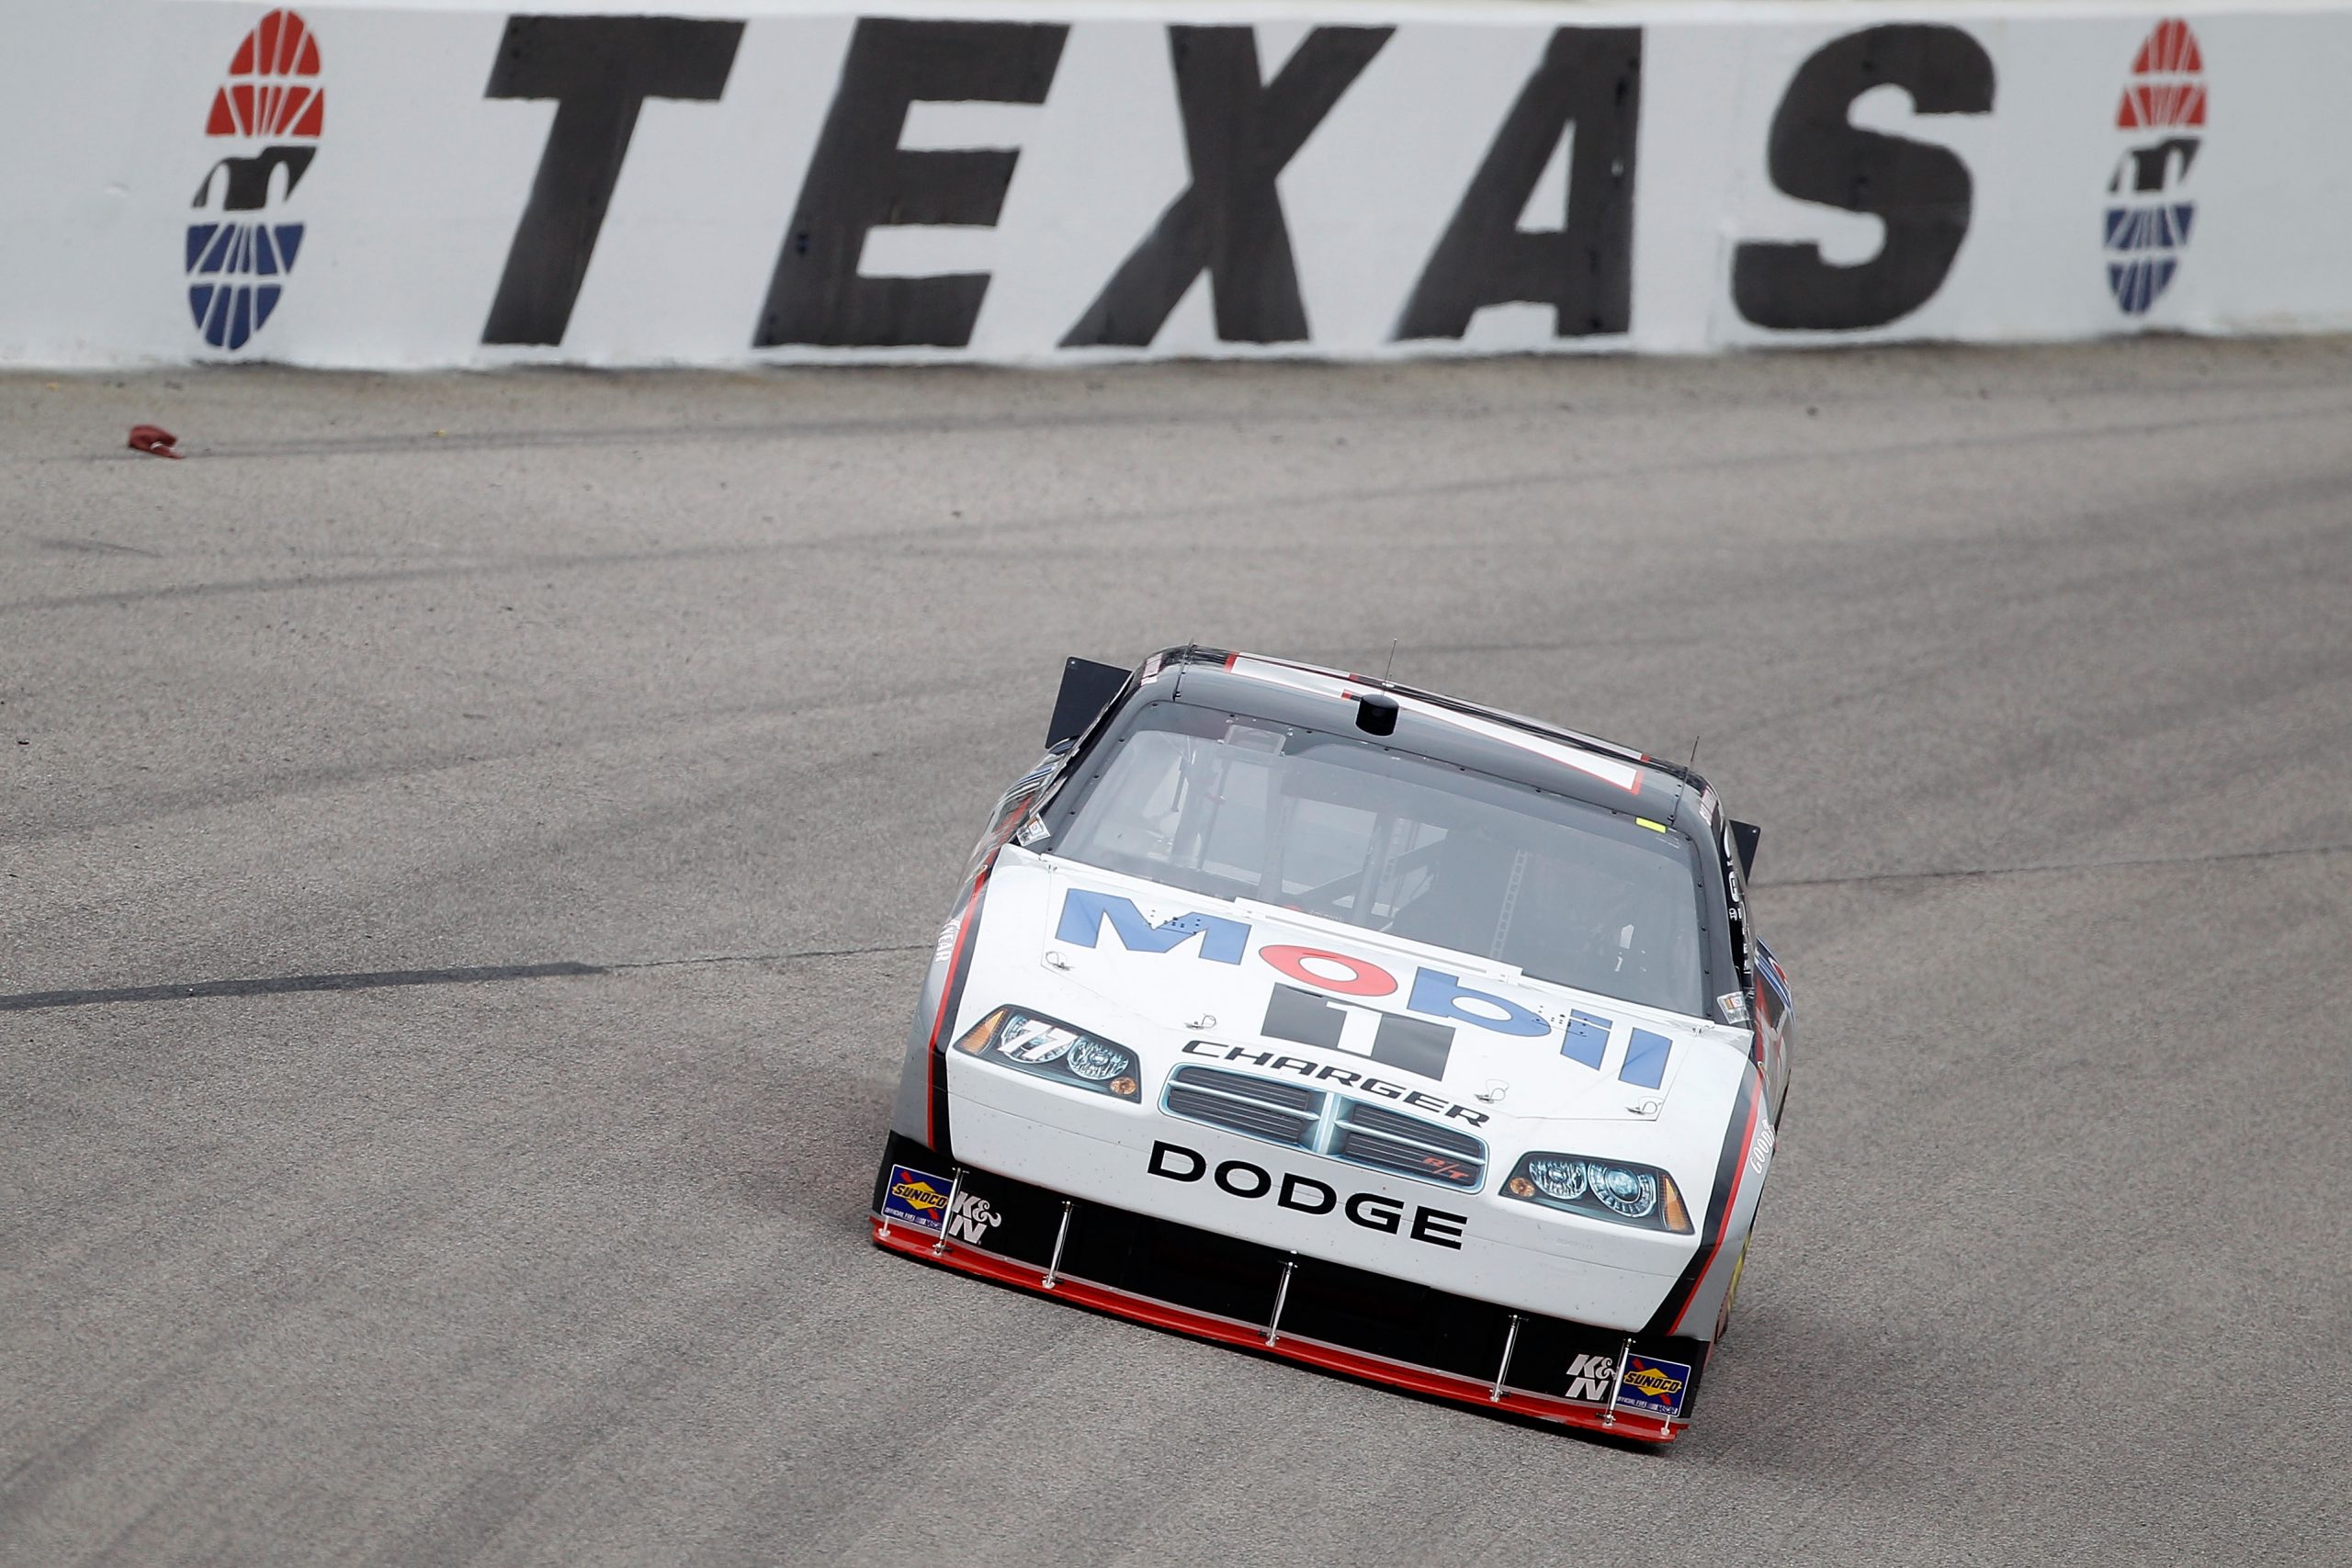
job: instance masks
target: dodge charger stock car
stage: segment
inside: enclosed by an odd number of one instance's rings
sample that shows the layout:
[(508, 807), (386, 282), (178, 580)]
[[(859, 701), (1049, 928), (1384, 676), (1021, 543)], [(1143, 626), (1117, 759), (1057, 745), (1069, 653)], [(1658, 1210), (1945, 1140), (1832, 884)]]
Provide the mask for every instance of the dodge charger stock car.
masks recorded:
[(1791, 1009), (1785, 976), (1756, 934), (1744, 891), (1758, 838), (1695, 773), (1581, 734), (1407, 686), (1270, 658), (1187, 647), (1156, 653), (1133, 671), (1069, 660), (1042, 759), (1006, 792), (976, 851), (930, 964), (873, 1196), (873, 1236), (885, 1248), (1141, 1321), (1421, 1393), (1657, 1443), (1683, 1431), (1731, 1313), (1787, 1087)]

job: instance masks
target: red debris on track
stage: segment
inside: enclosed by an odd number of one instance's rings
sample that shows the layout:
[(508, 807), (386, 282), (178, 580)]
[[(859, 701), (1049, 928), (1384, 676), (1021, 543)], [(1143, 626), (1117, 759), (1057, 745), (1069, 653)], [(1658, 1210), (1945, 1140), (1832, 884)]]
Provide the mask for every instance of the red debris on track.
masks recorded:
[(183, 458), (186, 455), (176, 450), (177, 438), (159, 426), (149, 424), (136, 424), (130, 430), (128, 444), (130, 449), (153, 456), (175, 459)]

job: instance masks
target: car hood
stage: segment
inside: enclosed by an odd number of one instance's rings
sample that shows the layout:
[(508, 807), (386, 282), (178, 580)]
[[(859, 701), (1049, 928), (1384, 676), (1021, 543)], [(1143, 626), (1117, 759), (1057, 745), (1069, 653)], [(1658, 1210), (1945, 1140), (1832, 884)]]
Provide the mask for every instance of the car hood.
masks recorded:
[(1271, 906), (1215, 898), (1008, 846), (993, 866), (956, 1027), (962, 1030), (997, 1006), (1012, 1005), (1107, 1037), (1139, 1052), (1153, 1091), (1176, 1066), (1191, 1061), (1251, 1073), (1353, 1072), (1446, 1106), (1479, 1125), (1555, 1121), (1721, 1124), (1747, 1066), (1748, 1035), (1720, 1025), (1532, 978), (1510, 966)]

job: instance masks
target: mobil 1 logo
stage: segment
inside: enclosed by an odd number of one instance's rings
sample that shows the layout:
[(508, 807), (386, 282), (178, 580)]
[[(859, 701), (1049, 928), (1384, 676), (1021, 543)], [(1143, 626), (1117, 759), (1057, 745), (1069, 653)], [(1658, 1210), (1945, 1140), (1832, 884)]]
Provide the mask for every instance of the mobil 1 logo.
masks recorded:
[(1377, 1064), (1433, 1079), (1443, 1079), (1455, 1033), (1452, 1026), (1344, 1001), (1296, 987), (1278, 984), (1273, 987), (1261, 1031), (1262, 1036), (1363, 1056)]

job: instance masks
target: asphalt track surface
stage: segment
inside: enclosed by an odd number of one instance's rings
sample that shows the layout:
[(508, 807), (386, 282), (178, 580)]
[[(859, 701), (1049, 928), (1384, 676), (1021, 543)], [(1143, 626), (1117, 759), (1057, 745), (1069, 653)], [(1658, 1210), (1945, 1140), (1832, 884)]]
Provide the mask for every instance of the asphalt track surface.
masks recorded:
[[(2060, 351), (1060, 373), (354, 378), (255, 371), (0, 383), (0, 1552), (9, 1563), (2343, 1563), (2352, 1541), (2352, 344), (2140, 344)], [(1491, 1418), (1089, 1314), (878, 1253), (862, 1218), (919, 969), (986, 807), (1035, 754), (1063, 654), (1127, 659), (1186, 638), (1368, 666), (1505, 705), (1699, 761), (1764, 835), (1756, 905), (1793, 979), (1802, 1025), (1789, 1121), (1734, 1326), (1689, 1439), (1659, 1454)], [(182, 464), (120, 451), (134, 419), (182, 434)]]

